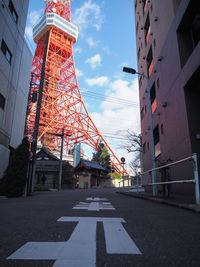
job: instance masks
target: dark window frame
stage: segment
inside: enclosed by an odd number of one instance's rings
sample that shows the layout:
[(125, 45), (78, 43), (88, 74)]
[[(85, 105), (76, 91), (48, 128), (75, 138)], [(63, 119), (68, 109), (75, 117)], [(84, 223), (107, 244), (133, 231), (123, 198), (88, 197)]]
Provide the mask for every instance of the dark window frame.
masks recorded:
[(153, 70), (154, 67), (153, 56), (152, 44), (149, 49), (148, 54), (146, 59), (147, 67), (147, 72), (149, 78)]
[(141, 110), (141, 120), (143, 120), (144, 116), (144, 106)]
[(18, 19), (18, 15), (15, 8), (13, 3), (12, 0), (9, 0), (9, 5), (8, 6), (13, 18), (17, 25)]
[(145, 42), (146, 46), (149, 40), (151, 30), (150, 26), (150, 22), (149, 13), (148, 13), (144, 27), (145, 38)]
[(3, 111), (5, 107), (5, 105), (6, 99), (0, 92), (0, 107)]
[(178, 45), (179, 49), (179, 54), (181, 66), (183, 69), (183, 67), (196, 47), (200, 41), (200, 8), (199, 1), (190, 1), (190, 2), (186, 10), (178, 27), (177, 32)]
[(156, 89), (155, 82), (154, 82), (150, 90), (150, 92), (151, 104), (152, 114), (154, 114), (156, 109), (157, 109), (157, 105), (156, 94)]
[(158, 144), (160, 141), (160, 140), (159, 125), (157, 124), (153, 130), (154, 145)]
[(5, 41), (4, 40), (3, 38), (1, 44), (1, 49), (6, 58), (11, 65), (12, 58), (12, 54)]

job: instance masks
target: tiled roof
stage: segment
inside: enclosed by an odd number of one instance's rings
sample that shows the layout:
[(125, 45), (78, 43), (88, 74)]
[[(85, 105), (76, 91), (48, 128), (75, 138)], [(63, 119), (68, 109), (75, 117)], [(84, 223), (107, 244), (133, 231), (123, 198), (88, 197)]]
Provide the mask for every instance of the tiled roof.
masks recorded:
[(85, 160), (86, 159), (81, 159), (77, 167), (75, 168), (78, 169), (81, 165), (86, 167), (95, 169), (105, 171), (107, 170), (100, 165), (99, 164), (98, 162)]

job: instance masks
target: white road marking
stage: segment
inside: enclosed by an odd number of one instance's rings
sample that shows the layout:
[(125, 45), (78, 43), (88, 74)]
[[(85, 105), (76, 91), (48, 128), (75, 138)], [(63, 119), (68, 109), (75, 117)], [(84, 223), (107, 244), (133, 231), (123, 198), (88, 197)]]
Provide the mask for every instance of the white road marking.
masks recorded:
[(110, 202), (94, 202), (88, 203), (84, 202), (80, 202), (80, 203), (76, 205), (76, 206), (72, 208), (75, 209), (79, 209), (91, 211), (108, 210), (115, 210), (115, 209), (111, 204)]
[(140, 250), (139, 250), (134, 242), (130, 237), (126, 231), (121, 223), (122, 222), (114, 222), (104, 221), (103, 224), (105, 234), (106, 248), (107, 253), (112, 254), (141, 254)]
[(97, 197), (91, 198), (93, 197), (89, 197), (85, 199), (88, 201), (107, 201), (107, 198), (101, 198)]
[(75, 267), (86, 266), (95, 267), (96, 265), (96, 223), (92, 222), (79, 221), (72, 234), (69, 240), (65, 242), (28, 242), (14, 253), (6, 259), (42, 260), (56, 260), (53, 266), (56, 267), (62, 266)]
[(130, 237), (124, 228), (121, 222), (125, 222), (124, 219), (120, 218), (113, 218), (93, 217), (95, 218), (87, 217), (62, 217), (57, 221), (63, 222), (78, 221), (91, 222), (95, 223), (96, 222), (103, 222), (106, 244), (106, 250), (108, 254), (142, 254), (140, 250), (139, 250), (134, 242)]
[(61, 217), (57, 222), (78, 222), (78, 223), (71, 235), (70, 239), (65, 242), (28, 242), (7, 258), (15, 260), (19, 259), (26, 260), (56, 260), (53, 267), (65, 267), (63, 266), (72, 267), (96, 267), (96, 230), (97, 222), (103, 222), (104, 231), (105, 235), (107, 253), (112, 254), (141, 254), (140, 250), (139, 250), (122, 225), (125, 222), (123, 218), (114, 218), (92, 217)]

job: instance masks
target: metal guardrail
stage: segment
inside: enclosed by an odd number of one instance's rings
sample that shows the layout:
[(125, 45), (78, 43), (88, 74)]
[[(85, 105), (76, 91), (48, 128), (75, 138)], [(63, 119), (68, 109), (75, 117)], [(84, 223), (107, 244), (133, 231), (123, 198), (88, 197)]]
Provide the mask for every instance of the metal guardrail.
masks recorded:
[(192, 160), (194, 164), (192, 165), (194, 166), (193, 169), (194, 179), (182, 180), (169, 181), (165, 182), (159, 182), (146, 184), (142, 185), (141, 183), (141, 186), (145, 186), (150, 185), (148, 186), (158, 185), (183, 183), (191, 183), (191, 182), (195, 184), (195, 194), (196, 204), (199, 205), (200, 205), (200, 200), (199, 183), (198, 166), (197, 159), (197, 155), (195, 152), (192, 156), (179, 160), (178, 161), (167, 164), (160, 167), (157, 167), (141, 173), (141, 176), (148, 173), (151, 174), (152, 174), (153, 171), (156, 171), (170, 166), (179, 164), (186, 161)]

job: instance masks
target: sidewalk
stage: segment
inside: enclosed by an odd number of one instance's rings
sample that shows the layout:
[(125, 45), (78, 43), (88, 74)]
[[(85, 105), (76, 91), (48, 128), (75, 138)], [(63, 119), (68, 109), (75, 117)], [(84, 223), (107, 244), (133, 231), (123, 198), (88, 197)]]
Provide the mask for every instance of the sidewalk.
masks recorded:
[(154, 197), (153, 198), (152, 193), (148, 192), (132, 192), (132, 188), (121, 188), (121, 189), (116, 191), (117, 193), (125, 195), (132, 197), (143, 199), (162, 204), (173, 206), (180, 208), (186, 209), (195, 212), (200, 213), (200, 205), (197, 205), (196, 206), (194, 197), (185, 195), (173, 195), (169, 197), (164, 197), (160, 196)]

